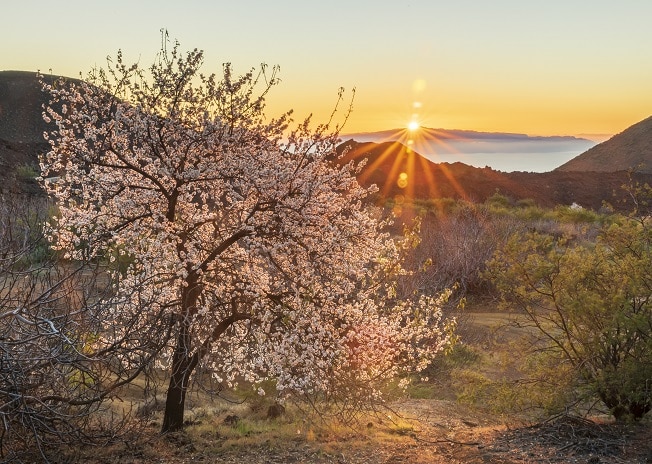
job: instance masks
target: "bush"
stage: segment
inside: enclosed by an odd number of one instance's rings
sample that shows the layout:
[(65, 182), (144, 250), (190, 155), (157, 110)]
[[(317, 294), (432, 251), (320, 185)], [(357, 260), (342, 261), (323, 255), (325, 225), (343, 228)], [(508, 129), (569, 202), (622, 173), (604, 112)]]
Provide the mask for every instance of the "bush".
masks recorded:
[(645, 222), (626, 220), (603, 228), (595, 244), (584, 245), (566, 238), (533, 232), (515, 234), (494, 256), (488, 265), (488, 275), (502, 294), (505, 303), (517, 306), (526, 316), (531, 326), (541, 336), (537, 348), (556, 360), (548, 365), (556, 379), (561, 365), (567, 366), (566, 373), (571, 376), (578, 392), (584, 393), (589, 401), (593, 398), (601, 400), (619, 421), (628, 417), (639, 419), (652, 408), (647, 388), (652, 375), (652, 308), (652, 234)]
[(23, 180), (32, 180), (36, 179), (39, 175), (39, 171), (37, 167), (30, 165), (21, 165), (17, 167), (15, 172), (18, 179)]
[(447, 204), (449, 213), (430, 213), (422, 219), (420, 241), (409, 257), (409, 268), (421, 272), (409, 278), (418, 292), (435, 293), (445, 288), (456, 288), (457, 299), (451, 300), (456, 302), (468, 293), (484, 293), (487, 289), (486, 282), (482, 277), (485, 263), (492, 255), (497, 246), (504, 242), (520, 225), (514, 218), (496, 215), (484, 206), (462, 201), (456, 203), (454, 208)]

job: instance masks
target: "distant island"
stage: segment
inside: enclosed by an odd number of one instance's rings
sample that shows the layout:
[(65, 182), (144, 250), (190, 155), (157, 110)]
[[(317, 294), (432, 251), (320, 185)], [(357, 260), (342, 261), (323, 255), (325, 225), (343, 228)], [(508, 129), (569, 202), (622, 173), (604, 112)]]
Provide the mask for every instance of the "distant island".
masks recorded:
[(453, 130), (421, 127), (416, 130), (399, 129), (371, 132), (344, 134), (342, 140), (352, 139), (359, 142), (399, 142), (409, 146), (423, 156), (434, 162), (461, 162), (471, 166), (482, 168), (487, 166), (499, 171), (510, 172), (516, 171), (537, 172), (549, 172), (596, 145), (592, 140), (570, 136), (531, 136), (527, 134), (483, 132), (467, 130)]

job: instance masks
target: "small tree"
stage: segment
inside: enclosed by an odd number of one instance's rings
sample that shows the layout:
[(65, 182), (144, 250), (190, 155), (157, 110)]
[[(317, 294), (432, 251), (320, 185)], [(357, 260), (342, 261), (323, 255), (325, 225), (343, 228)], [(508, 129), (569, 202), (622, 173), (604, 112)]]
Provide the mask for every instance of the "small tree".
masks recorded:
[(652, 262), (651, 235), (646, 222), (623, 218), (620, 222), (604, 227), (596, 243), (584, 245), (570, 242), (565, 238), (533, 233), (515, 235), (503, 249), (497, 252), (489, 264), (489, 269), (497, 286), (507, 300), (522, 310), (531, 324), (541, 336), (536, 349), (546, 351), (555, 358), (558, 366), (566, 364), (564, 371), (573, 373), (575, 387), (588, 394), (585, 399), (598, 397), (618, 420), (628, 417), (639, 419), (651, 409), (650, 386), (652, 382)]
[(114, 273), (117, 284), (110, 318), (124, 322), (122, 332), (113, 334), (126, 346), (135, 334), (165, 345), (157, 361), (170, 375), (162, 430), (169, 433), (183, 426), (185, 398), (191, 377), (198, 366), (229, 387), (241, 380), (255, 384), (272, 378), (281, 394), (331, 393), (347, 382), (351, 371), (364, 383), (368, 398), (376, 398), (380, 381), (425, 365), (447, 342), (437, 302), (430, 299), (397, 303), (377, 276), (395, 267), (399, 249), (364, 202), (370, 192), (357, 185), (354, 165), (337, 165), (335, 155), (336, 136), (324, 125), (311, 132), (307, 120), (285, 138), (290, 113), (268, 121), (264, 116), (264, 96), (277, 82), (274, 71), (268, 76), (265, 68), (235, 78), (229, 65), (224, 66), (222, 80), (199, 74), (204, 55), (198, 49), (182, 55), (176, 43), (171, 50), (164, 49), (147, 73), (136, 65), (125, 66), (120, 53), (107, 69), (93, 72), (86, 83), (45, 87), (53, 97), (44, 117), (55, 120), (60, 130), (49, 137), (52, 149), (42, 160), (43, 176), (59, 176), (44, 186), (57, 200), (61, 213), (52, 227), (53, 244), (70, 258), (86, 252), (93, 256), (127, 256), (128, 267)]

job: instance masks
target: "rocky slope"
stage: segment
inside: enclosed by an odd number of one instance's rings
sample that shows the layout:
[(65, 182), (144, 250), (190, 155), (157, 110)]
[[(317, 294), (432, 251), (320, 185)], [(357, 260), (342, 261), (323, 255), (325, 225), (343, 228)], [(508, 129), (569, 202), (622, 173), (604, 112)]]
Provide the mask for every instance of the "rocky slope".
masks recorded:
[(640, 172), (652, 173), (652, 116), (635, 124), (604, 142), (597, 145), (557, 168), (556, 171), (583, 171), (612, 172), (620, 170), (636, 169)]
[(38, 193), (38, 188), (31, 178), (38, 169), (38, 155), (48, 149), (48, 145), (43, 137), (44, 131), (54, 130), (52, 126), (48, 126), (41, 117), (43, 104), (48, 101), (42, 91), (36, 73), (17, 71), (2, 71), (0, 75), (0, 192), (7, 191), (26, 191), (30, 193)]

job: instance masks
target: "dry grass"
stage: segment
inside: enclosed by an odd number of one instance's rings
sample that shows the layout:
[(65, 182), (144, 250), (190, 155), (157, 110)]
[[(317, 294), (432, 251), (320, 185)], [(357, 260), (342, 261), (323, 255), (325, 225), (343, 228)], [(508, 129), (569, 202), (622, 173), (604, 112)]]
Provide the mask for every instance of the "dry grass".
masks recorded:
[[(604, 464), (643, 463), (652, 458), (652, 445), (649, 441), (649, 423), (626, 430), (607, 424), (600, 425), (601, 433), (578, 446), (555, 440), (555, 428), (547, 425), (545, 434), (536, 434), (528, 416), (521, 414), (497, 414), (481, 404), (468, 404), (457, 402), (452, 373), (463, 368), (495, 379), (509, 374), (510, 364), (504, 360), (514, 348), (511, 344), (524, 333), (509, 324), (514, 316), (507, 313), (491, 311), (489, 307), (473, 307), (462, 329), (471, 340), (464, 349), (441, 365), (429, 381), (417, 381), (408, 392), (411, 396), (395, 403), (385, 413), (361, 417), (355, 424), (344, 424), (310, 415), (288, 405), (285, 415), (275, 419), (266, 419), (266, 407), (271, 401), (251, 394), (248, 401), (238, 404), (195, 392), (189, 397), (186, 417), (189, 425), (182, 432), (160, 436), (159, 432), (162, 416), (161, 408), (152, 408), (139, 437), (101, 449), (84, 449), (71, 451), (68, 456), (83, 462), (141, 464), (153, 462), (164, 463), (188, 462), (261, 464), (276, 463), (348, 464), (405, 463), (427, 464), (448, 463), (515, 463), (592, 462)], [(142, 405), (142, 383), (131, 387), (124, 399), (135, 407)], [(600, 454), (598, 446), (605, 438), (621, 444), (620, 449)], [(568, 429), (558, 428), (562, 432), (568, 435)], [(248, 396), (241, 392), (237, 398)]]
[[(108, 448), (77, 451), (74, 457), (82, 462), (141, 464), (153, 462), (162, 463), (188, 462), (265, 464), (274, 463), (350, 464), (405, 463), (427, 464), (450, 463), (549, 463), (588, 462), (605, 464), (646, 463), (652, 456), (652, 447), (649, 442), (649, 425), (623, 427), (586, 421), (566, 421), (536, 425), (520, 425), (512, 420), (507, 425), (502, 419), (477, 409), (448, 401), (430, 400), (406, 400), (394, 405), (400, 414), (368, 417), (352, 427), (340, 424), (315, 421), (292, 410), (282, 419), (266, 420), (254, 417), (242, 404), (230, 410), (199, 408), (190, 411), (196, 420), (182, 432), (160, 436), (156, 424), (151, 423), (138, 440), (115, 444)], [(242, 413), (242, 417), (236, 423), (224, 423), (228, 413)], [(605, 443), (614, 443), (619, 446), (604, 448)]]

